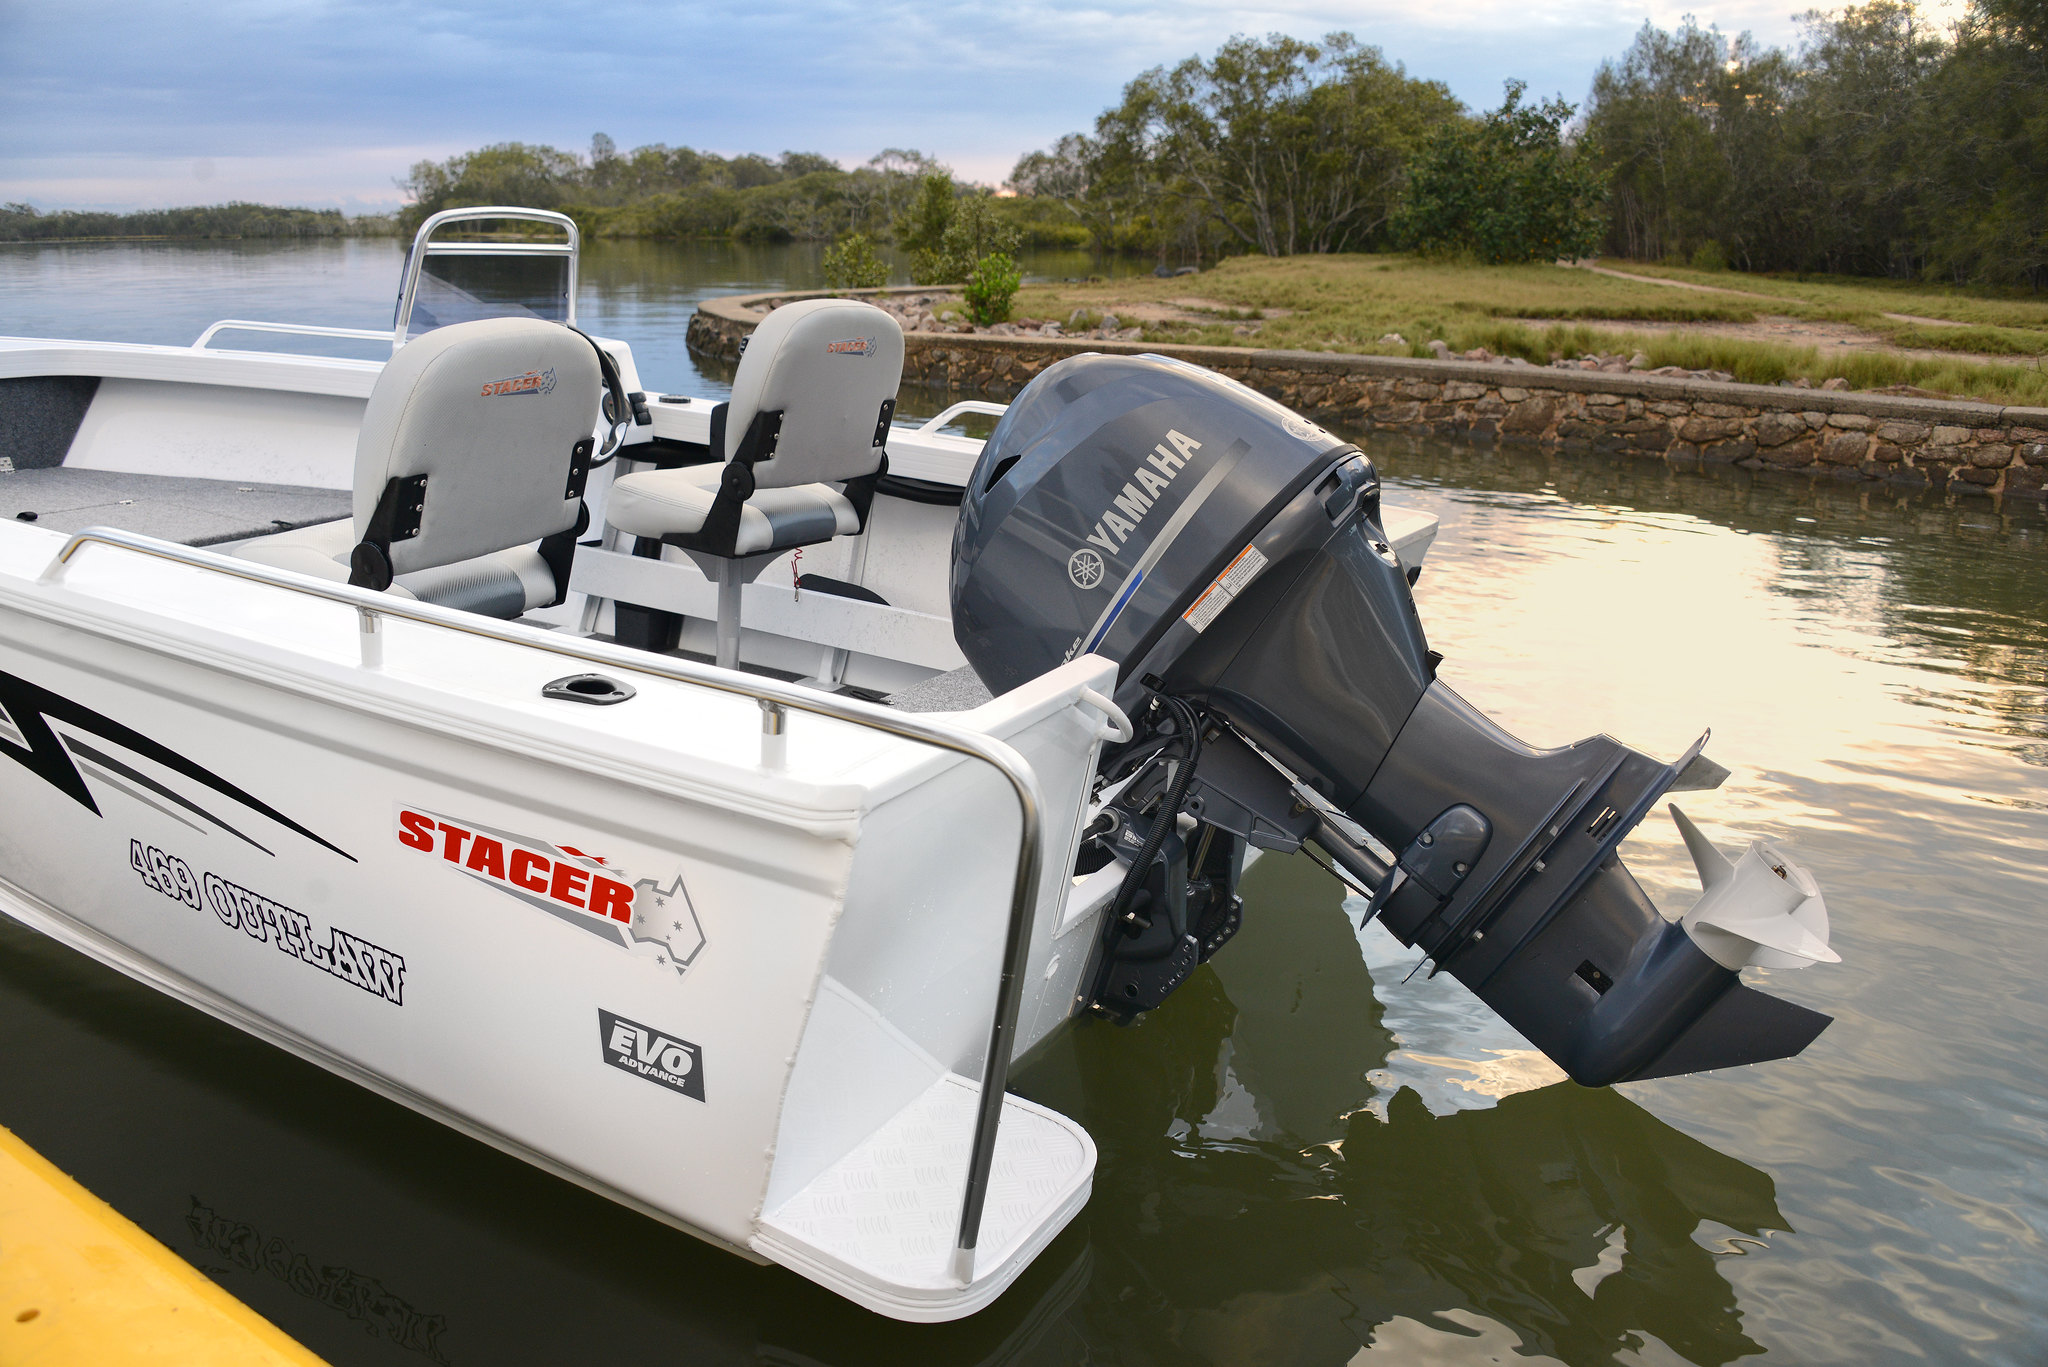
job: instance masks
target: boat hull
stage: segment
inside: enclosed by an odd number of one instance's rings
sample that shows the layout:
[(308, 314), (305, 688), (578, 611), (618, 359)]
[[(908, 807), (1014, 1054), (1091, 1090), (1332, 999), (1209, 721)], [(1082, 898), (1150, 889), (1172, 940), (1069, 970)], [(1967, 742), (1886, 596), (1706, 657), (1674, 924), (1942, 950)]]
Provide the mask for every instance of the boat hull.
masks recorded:
[[(481, 637), (448, 622), (386, 619), (373, 660), (362, 654), (356, 611), (279, 586), (100, 546), (44, 577), (61, 537), (7, 527), (0, 550), (0, 909), (167, 993), (549, 1170), (746, 1256), (783, 1262), (891, 1315), (947, 1319), (991, 1300), (1085, 1200), (1094, 1149), (1075, 1123), (1009, 1098), (997, 1151), (996, 1198), (1023, 1161), (1051, 1179), (992, 1207), (973, 1278), (942, 1276), (966, 1169), (959, 1127), (937, 1101), (980, 1075), (1019, 840), (1015, 800), (999, 774), (961, 757), (825, 717), (792, 717), (781, 750), (766, 752), (753, 699), (643, 676), (633, 703), (606, 709), (543, 698), (541, 685), (572, 670), (538, 630), (531, 645)], [(998, 701), (991, 724), (1029, 758), (1045, 790), (1049, 866), (1033, 938), (1025, 1043), (1062, 1019), (1090, 937), (1066, 900), (1071, 852), (1102, 723), (1077, 700), (1109, 667), (1085, 661), (1029, 698)], [(816, 1183), (843, 1184), (878, 1132), (921, 1106), (933, 1115), (937, 1188), (882, 1265), (859, 1240), (838, 1244)]]

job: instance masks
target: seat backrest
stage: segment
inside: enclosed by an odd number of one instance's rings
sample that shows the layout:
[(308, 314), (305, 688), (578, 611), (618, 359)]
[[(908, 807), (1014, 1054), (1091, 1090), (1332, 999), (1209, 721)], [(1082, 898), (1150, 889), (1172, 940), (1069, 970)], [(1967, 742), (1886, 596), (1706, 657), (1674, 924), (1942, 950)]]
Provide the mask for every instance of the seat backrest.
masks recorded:
[(529, 544), (576, 525), (603, 380), (591, 342), (562, 325), (531, 318), (495, 318), (445, 326), (407, 343), (385, 364), (369, 399), (357, 445), (353, 503), (355, 540), (384, 542), (392, 573), (402, 574)]
[(879, 462), (883, 402), (894, 400), (901, 381), (904, 350), (901, 327), (891, 315), (872, 305), (844, 299), (813, 299), (787, 304), (773, 310), (751, 335), (740, 360), (726, 414), (723, 459), (731, 460), (758, 413), (781, 411), (783, 416), (773, 458), (754, 465), (755, 486), (765, 488), (850, 479), (874, 473)]

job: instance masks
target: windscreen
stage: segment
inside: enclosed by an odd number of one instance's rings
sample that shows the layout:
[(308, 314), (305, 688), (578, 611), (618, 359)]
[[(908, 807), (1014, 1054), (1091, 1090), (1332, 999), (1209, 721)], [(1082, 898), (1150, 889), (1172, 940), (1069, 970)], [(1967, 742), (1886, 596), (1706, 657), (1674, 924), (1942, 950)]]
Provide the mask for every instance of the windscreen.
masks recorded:
[(471, 254), (444, 250), (429, 251), (419, 275), (410, 319), (406, 326), (408, 339), (450, 324), (497, 317), (533, 317), (556, 322), (568, 322), (570, 262), (567, 256), (528, 254)]

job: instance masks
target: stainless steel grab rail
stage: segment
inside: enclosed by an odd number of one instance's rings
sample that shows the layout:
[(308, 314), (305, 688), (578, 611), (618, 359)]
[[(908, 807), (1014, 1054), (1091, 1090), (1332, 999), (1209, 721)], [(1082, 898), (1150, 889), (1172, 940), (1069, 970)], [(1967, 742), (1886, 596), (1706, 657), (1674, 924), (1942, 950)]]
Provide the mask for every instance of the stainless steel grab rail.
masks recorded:
[[(56, 584), (76, 551), (88, 544), (102, 544), (343, 604), (358, 612), (366, 668), (380, 667), (379, 617), (413, 621), (605, 666), (751, 698), (764, 707), (764, 732), (774, 707), (804, 711), (930, 745), (988, 763), (1010, 783), (1020, 810), (1020, 848), (997, 994), (952, 1268), (963, 1285), (970, 1284), (1011, 1058), (1043, 856), (1040, 795), (1033, 770), (1013, 748), (994, 738), (885, 708), (685, 660), (639, 659), (626, 647), (593, 647), (360, 588), (333, 584), (108, 528), (89, 528), (74, 534), (38, 577), (38, 584)], [(773, 734), (781, 736), (782, 720), (773, 718)]]

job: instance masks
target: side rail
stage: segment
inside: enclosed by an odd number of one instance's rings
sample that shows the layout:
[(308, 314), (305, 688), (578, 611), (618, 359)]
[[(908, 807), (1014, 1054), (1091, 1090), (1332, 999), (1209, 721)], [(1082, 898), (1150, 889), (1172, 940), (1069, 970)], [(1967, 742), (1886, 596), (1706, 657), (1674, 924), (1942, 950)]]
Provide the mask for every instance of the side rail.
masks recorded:
[(912, 714), (684, 660), (630, 658), (636, 653), (619, 647), (596, 648), (445, 609), (387, 597), (373, 591), (324, 582), (107, 528), (90, 528), (73, 535), (38, 577), (38, 584), (57, 585), (72, 558), (86, 545), (104, 545), (343, 604), (358, 612), (363, 668), (382, 668), (381, 619), (389, 616), (522, 646), (589, 663), (752, 698), (761, 706), (763, 764), (778, 766), (786, 749), (785, 724), (788, 711), (812, 713), (949, 751), (991, 765), (1011, 786), (1020, 814), (1020, 847), (953, 1263), (954, 1272), (964, 1285), (971, 1282), (1014, 1041), (1043, 853), (1042, 800), (1034, 771), (1012, 747), (994, 738)]
[(226, 319), (213, 323), (191, 345), (191, 350), (207, 350), (216, 335), (224, 331), (263, 332), (310, 336), (389, 341), (392, 333), (387, 329), (366, 329), (268, 322), (237, 319)]
[(913, 430), (917, 435), (938, 435), (946, 425), (961, 416), (968, 414), (986, 415), (1000, 418), (1007, 410), (1007, 405), (975, 400), (963, 400), (951, 405)]

